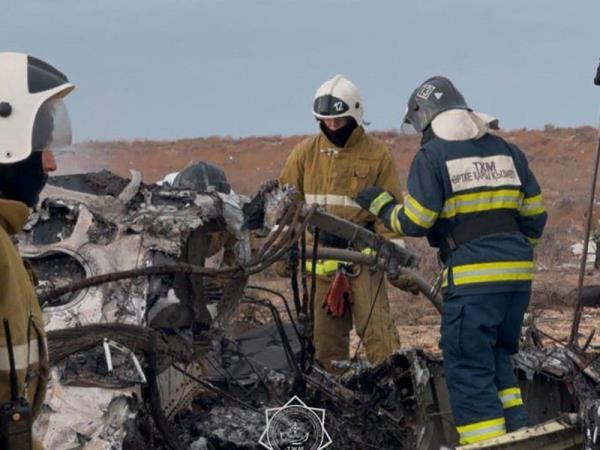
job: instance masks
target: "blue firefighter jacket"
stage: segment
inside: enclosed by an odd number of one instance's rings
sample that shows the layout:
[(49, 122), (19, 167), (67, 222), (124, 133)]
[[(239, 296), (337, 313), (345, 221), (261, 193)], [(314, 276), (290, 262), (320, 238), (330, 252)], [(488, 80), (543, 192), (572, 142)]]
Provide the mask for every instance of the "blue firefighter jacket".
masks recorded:
[(542, 194), (534, 175), (529, 168), (526, 157), (519, 148), (494, 135), (487, 134), (476, 140), (446, 141), (436, 137), (423, 145), (413, 160), (408, 177), (408, 192), (403, 205), (396, 205), (391, 212), (389, 223), (394, 231), (406, 236), (427, 236), (431, 246), (439, 247), (444, 238), (457, 224), (491, 211), (507, 211), (513, 214), (521, 233), (495, 233), (473, 239), (459, 246), (447, 260), (442, 287), (445, 296), (530, 290), (534, 271), (533, 248), (542, 234), (547, 218), (542, 202)]

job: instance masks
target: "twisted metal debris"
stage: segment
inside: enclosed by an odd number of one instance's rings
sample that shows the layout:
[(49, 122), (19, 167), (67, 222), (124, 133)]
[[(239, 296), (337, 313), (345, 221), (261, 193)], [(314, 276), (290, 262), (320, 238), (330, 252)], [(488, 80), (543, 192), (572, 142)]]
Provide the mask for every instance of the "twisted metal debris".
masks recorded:
[[(252, 201), (233, 195), (229, 197), (212, 192), (201, 194), (142, 184), (136, 173), (130, 182), (106, 173), (95, 178), (108, 179), (115, 192), (94, 192), (91, 180), (74, 180), (88, 192), (69, 189), (69, 180), (59, 180), (60, 187), (50, 186), (20, 243), (21, 250), (43, 269), (40, 296), (44, 303), (52, 370), (48, 407), (37, 426), (49, 448), (71, 448), (75, 445), (108, 448), (257, 448), (265, 407), (281, 405), (296, 394), (308, 404), (327, 409), (327, 426), (337, 448), (402, 448), (433, 449), (455, 441), (441, 361), (414, 349), (397, 352), (376, 368), (357, 360), (339, 363), (347, 372), (336, 379), (321, 369), (312, 359), (310, 310), (315, 298), (308, 275), (304, 270), (307, 259), (334, 258), (385, 269), (388, 274), (414, 270), (418, 256), (396, 248), (383, 239), (295, 200), (294, 193), (269, 182)], [(537, 423), (564, 415), (564, 424), (543, 433), (593, 450), (599, 448), (600, 404), (597, 389), (600, 379), (600, 363), (580, 349), (555, 343), (545, 347), (542, 341), (550, 339), (532, 324), (525, 333), (524, 349), (515, 358), (530, 414)], [(205, 301), (216, 300), (217, 310), (212, 327), (199, 337), (189, 329), (155, 329), (148, 327), (148, 310), (162, 300), (177, 301), (172, 286), (174, 273), (196, 274), (215, 281), (206, 291)], [(180, 247), (190, 232), (214, 221), (236, 237), (236, 264), (230, 267), (209, 267), (179, 263)], [(292, 301), (278, 291), (246, 284), (249, 276), (261, 271), (290, 254)], [(227, 336), (228, 326), (241, 304), (269, 312), (273, 322), (233, 339)], [(377, 248), (377, 257), (346, 250), (319, 248), (317, 238), (312, 248), (306, 248), (305, 231), (309, 226), (345, 237), (360, 250), (365, 247)], [(259, 209), (268, 233), (261, 247), (251, 254), (246, 212)], [(114, 370), (108, 371), (102, 344), (108, 339), (131, 350), (142, 366), (145, 384), (127, 352), (113, 354)], [(439, 301), (426, 281), (419, 277), (422, 292), (440, 309)], [(287, 323), (265, 295), (278, 297), (284, 305)]]

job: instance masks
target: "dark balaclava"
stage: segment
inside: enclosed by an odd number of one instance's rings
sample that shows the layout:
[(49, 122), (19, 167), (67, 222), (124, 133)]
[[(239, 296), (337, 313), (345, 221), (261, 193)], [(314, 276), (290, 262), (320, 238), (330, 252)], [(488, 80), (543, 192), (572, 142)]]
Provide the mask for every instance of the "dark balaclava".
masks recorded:
[(34, 151), (27, 159), (13, 164), (0, 164), (0, 197), (6, 199), (20, 201), (24, 203), (29, 207), (34, 207), (37, 203), (41, 192), (47, 180), (48, 176), (44, 173), (42, 163), (42, 151)]
[(43, 169), (42, 158), (42, 152), (50, 143), (54, 127), (54, 123), (52, 112), (48, 107), (42, 106), (38, 112), (33, 129), (32, 144), (33, 151), (29, 157), (22, 161), (10, 164), (0, 164), (0, 198), (24, 202), (29, 207), (33, 207), (38, 203), (40, 193), (46, 184), (48, 177)]
[(325, 135), (336, 147), (343, 148), (346, 144), (350, 137), (352, 133), (357, 127), (357, 123), (354, 118), (350, 117), (348, 123), (340, 129), (333, 131), (326, 127), (323, 121), (320, 121), (319, 127)]

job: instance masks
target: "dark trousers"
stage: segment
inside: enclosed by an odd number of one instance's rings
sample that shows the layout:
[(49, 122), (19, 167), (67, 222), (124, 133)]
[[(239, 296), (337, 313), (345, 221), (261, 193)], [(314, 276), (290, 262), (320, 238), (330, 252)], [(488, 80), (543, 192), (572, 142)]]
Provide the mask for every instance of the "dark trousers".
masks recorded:
[(478, 427), (482, 429), (481, 436), (485, 435), (485, 427), (491, 424), (497, 427), (500, 422), (505, 422), (506, 431), (510, 432), (530, 424), (522, 401), (510, 355), (517, 351), (524, 314), (530, 301), (530, 292), (512, 292), (491, 294), (457, 296), (444, 300), (440, 344), (444, 358), (444, 369), (455, 423), (461, 435), (461, 442), (477, 440)]

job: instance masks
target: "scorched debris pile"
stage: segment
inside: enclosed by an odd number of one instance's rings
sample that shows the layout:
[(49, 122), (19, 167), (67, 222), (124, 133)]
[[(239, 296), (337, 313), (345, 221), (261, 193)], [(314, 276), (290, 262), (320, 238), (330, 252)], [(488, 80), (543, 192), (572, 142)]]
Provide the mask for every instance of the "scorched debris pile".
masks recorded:
[[(338, 363), (345, 372), (341, 377), (331, 376), (314, 362), (311, 340), (311, 278), (302, 268), (322, 255), (335, 256), (385, 270), (388, 276), (415, 271), (419, 257), (365, 230), (294, 200), (293, 190), (268, 182), (253, 199), (211, 191), (200, 193), (156, 185), (144, 185), (135, 171), (129, 181), (106, 171), (101, 173), (54, 177), (43, 193), (43, 205), (34, 213), (19, 240), (20, 250), (37, 268), (51, 355), (51, 384), (37, 428), (47, 448), (60, 449), (92, 444), (95, 448), (256, 449), (265, 425), (264, 408), (281, 406), (296, 394), (307, 404), (327, 410), (325, 425), (336, 448), (353, 449), (381, 448), (433, 449), (456, 441), (440, 360), (415, 348), (398, 351), (375, 368), (358, 359)], [(529, 412), (536, 423), (560, 419), (524, 441), (545, 439), (562, 444), (555, 448), (600, 447), (598, 440), (600, 371), (594, 356), (553, 342), (531, 323), (523, 335), (524, 347), (515, 359)], [(177, 277), (182, 274), (203, 275), (203, 301), (213, 318), (211, 326), (166, 326), (181, 299), (177, 295)], [(181, 263), (181, 251), (191, 232), (211, 234), (227, 232), (232, 236), (233, 264), (223, 263), (223, 249), (205, 256), (202, 266)], [(247, 282), (250, 276), (285, 258), (290, 260), (292, 297)], [(333, 233), (356, 244), (356, 253), (305, 245), (304, 234), (308, 227)], [(240, 335), (231, 326), (239, 307), (254, 309), (271, 320)], [(437, 293), (419, 276), (420, 289), (439, 308)], [(264, 295), (278, 296), (285, 307), (279, 310)], [(359, 253), (365, 246), (376, 249), (376, 256)]]

